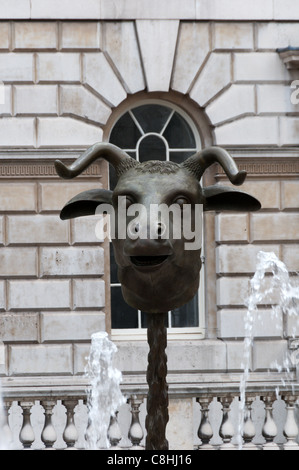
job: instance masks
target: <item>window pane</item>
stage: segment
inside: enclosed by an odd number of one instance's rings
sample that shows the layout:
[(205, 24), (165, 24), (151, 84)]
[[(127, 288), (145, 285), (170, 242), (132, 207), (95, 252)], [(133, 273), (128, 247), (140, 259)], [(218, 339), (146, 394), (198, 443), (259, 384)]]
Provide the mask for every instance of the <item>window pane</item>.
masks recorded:
[(137, 310), (136, 310), (131, 307), (127, 305), (122, 296), (121, 287), (115, 286), (111, 286), (111, 296), (112, 328), (116, 329), (131, 328), (138, 328), (138, 314)]
[(134, 114), (145, 133), (152, 132), (160, 133), (166, 123), (166, 122), (172, 111), (171, 109), (164, 106), (158, 105), (145, 105), (136, 108), (132, 110), (133, 114)]
[(129, 113), (125, 113), (119, 120), (112, 130), (110, 138), (110, 142), (119, 147), (123, 149), (134, 149), (138, 140), (142, 136), (139, 130), (131, 117)]
[(163, 134), (168, 142), (170, 148), (195, 148), (196, 144), (194, 136), (192, 131), (190, 127), (183, 117), (181, 117), (176, 111), (170, 121)]
[(198, 294), (196, 294), (193, 299), (183, 306), (179, 308), (172, 311), (171, 316), (172, 323), (172, 327), (194, 327), (198, 326)]
[(150, 135), (143, 138), (141, 142), (139, 148), (139, 161), (142, 162), (149, 160), (155, 160), (166, 161), (166, 149), (164, 141), (159, 137), (155, 135)]
[(117, 275), (117, 265), (115, 261), (114, 252), (112, 243), (110, 243), (110, 283), (112, 284), (119, 283)]

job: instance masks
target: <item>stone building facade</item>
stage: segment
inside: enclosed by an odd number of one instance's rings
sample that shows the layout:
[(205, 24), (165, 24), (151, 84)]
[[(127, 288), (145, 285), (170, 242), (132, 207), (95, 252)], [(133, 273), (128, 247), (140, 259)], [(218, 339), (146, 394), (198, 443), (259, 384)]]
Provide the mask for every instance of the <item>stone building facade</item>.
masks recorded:
[[(0, 107), (0, 304), (1, 376), (3, 387), (58, 386), (62, 383), (75, 387), (81, 385), (92, 332), (106, 329), (111, 334), (109, 245), (97, 239), (95, 232), (96, 216), (61, 222), (58, 212), (66, 202), (80, 191), (97, 187), (108, 188), (108, 164), (100, 160), (74, 181), (66, 182), (58, 178), (53, 165), (56, 158), (70, 162), (96, 141), (108, 141), (112, 128), (125, 111), (140, 104), (160, 103), (182, 111), (199, 135), (198, 148), (217, 144), (229, 150), (240, 168), (247, 170), (248, 176), (243, 188), (261, 201), (262, 209), (256, 213), (210, 213), (205, 216), (205, 232), (204, 305), (199, 332), (185, 330), (170, 338), (168, 346), (169, 383), (175, 387), (187, 388), (201, 381), (212, 383), (235, 381), (242, 370), (245, 304), (249, 291), (249, 281), (255, 272), (257, 251), (273, 251), (286, 265), (295, 283), (299, 266), (299, 161), (298, 154), (299, 106), (294, 98), (299, 72), (298, 56), (294, 55), (290, 68), (276, 49), (299, 45), (299, 9), (295, 2), (276, 0), (242, 2), (234, 0), (166, 0), (90, 0), (69, 2), (65, 0), (0, 0), (0, 78), (4, 95)], [(253, 380), (270, 381), (272, 364), (282, 362), (289, 346), (287, 325), (282, 318), (277, 327), (271, 320), (271, 304), (261, 306), (261, 322), (256, 331), (251, 367)], [(117, 364), (124, 374), (124, 382), (144, 387), (148, 345), (142, 336), (117, 338), (118, 351)], [(206, 182), (228, 182), (220, 168), (215, 165), (205, 174)]]

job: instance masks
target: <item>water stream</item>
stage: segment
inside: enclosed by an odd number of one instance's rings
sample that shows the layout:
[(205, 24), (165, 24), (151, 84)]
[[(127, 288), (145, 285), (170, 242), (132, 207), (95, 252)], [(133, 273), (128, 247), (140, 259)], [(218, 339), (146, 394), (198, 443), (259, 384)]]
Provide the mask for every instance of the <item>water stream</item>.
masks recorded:
[[(287, 268), (283, 262), (279, 260), (273, 252), (267, 252), (259, 251), (257, 258), (257, 264), (256, 271), (250, 282), (250, 294), (245, 303), (247, 307), (247, 312), (245, 318), (244, 359), (243, 367), (244, 371), (240, 380), (240, 413), (238, 439), (239, 448), (242, 448), (242, 436), (243, 432), (246, 394), (246, 389), (250, 374), (252, 354), (252, 349), (255, 333), (255, 327), (261, 320), (261, 313), (257, 306), (261, 304), (267, 305), (272, 304), (271, 320), (277, 325), (277, 328), (281, 328), (281, 322), (283, 316), (284, 325), (291, 325), (288, 332), (284, 331), (284, 334), (289, 338), (295, 338), (296, 334), (299, 330), (299, 286), (294, 286), (291, 281)], [(284, 371), (285, 373), (281, 380), (281, 385), (277, 387), (276, 393), (279, 394), (279, 388), (286, 385), (286, 377), (291, 377), (291, 371), (294, 367), (294, 360), (295, 354), (288, 353), (283, 360), (282, 365), (277, 362), (269, 364), (269, 369), (275, 369), (279, 372)]]
[(109, 448), (109, 442), (107, 436), (111, 417), (114, 417), (116, 412), (126, 401), (120, 389), (120, 385), (122, 378), (121, 372), (113, 366), (113, 358), (117, 350), (117, 348), (114, 343), (110, 341), (106, 332), (99, 332), (92, 335), (91, 340), (91, 347), (86, 370), (86, 376), (88, 377), (90, 385), (87, 392), (88, 420), (88, 428), (86, 434), (86, 448), (90, 450), (103, 449)]

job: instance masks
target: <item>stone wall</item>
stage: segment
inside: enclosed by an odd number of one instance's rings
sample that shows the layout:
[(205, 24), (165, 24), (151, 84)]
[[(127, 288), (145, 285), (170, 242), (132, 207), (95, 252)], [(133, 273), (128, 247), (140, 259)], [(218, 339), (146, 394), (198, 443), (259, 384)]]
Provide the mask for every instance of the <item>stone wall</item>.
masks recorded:
[[(169, 344), (169, 369), (174, 373), (184, 371), (195, 373), (241, 371), (244, 305), (249, 280), (255, 269), (255, 256), (259, 249), (271, 250), (278, 254), (294, 275), (299, 269), (298, 249), (299, 213), (298, 156), (297, 152), (299, 119), (298, 106), (291, 103), (291, 82), (299, 77), (299, 71), (287, 69), (276, 51), (277, 47), (297, 46), (299, 41), (298, 8), (289, 2), (277, 0), (253, 1), (247, 4), (233, 1), (154, 1), (148, 2), (95, 0), (81, 1), (2, 1), (0, 15), (0, 78), (5, 88), (5, 100), (1, 105), (0, 140), (1, 144), (0, 165), (1, 226), (0, 239), (0, 326), (5, 355), (0, 374), (11, 377), (29, 375), (74, 375), (83, 373), (91, 332), (110, 327), (108, 253), (94, 236), (94, 218), (63, 222), (59, 221), (59, 210), (68, 199), (82, 190), (107, 185), (107, 169), (105, 165), (97, 166), (75, 181), (66, 183), (56, 177), (53, 167), (55, 157), (70, 161), (89, 145), (107, 138), (119, 106), (130, 100), (160, 95), (177, 105), (187, 100), (204, 114), (209, 125), (203, 136), (203, 146), (210, 142), (229, 148), (240, 166), (248, 170), (249, 176), (244, 188), (261, 200), (263, 209), (257, 214), (218, 214), (209, 216), (206, 229), (213, 240), (206, 245), (208, 281), (206, 314), (207, 340)], [(281, 358), (287, 347), (282, 325), (277, 331), (270, 320), (270, 305), (262, 311), (266, 320), (258, 331), (253, 363), (254, 371), (266, 371), (273, 356)], [(124, 343), (120, 343), (119, 366), (124, 371), (142, 374), (148, 346), (144, 343)], [(224, 182), (223, 173), (215, 169), (210, 179)]]

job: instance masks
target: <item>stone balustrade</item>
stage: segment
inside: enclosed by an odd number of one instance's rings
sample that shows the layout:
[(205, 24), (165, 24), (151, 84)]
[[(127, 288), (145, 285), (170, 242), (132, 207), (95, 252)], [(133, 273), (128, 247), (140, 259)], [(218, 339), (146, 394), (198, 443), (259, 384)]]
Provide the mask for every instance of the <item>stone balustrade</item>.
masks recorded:
[[(299, 435), (298, 420), (298, 405), (299, 391), (297, 387), (286, 387), (278, 394), (276, 386), (261, 386), (249, 387), (245, 397), (243, 411), (240, 411), (240, 393), (237, 387), (224, 388), (219, 387), (181, 391), (175, 394), (170, 389), (170, 415), (179, 409), (171, 406), (172, 400), (191, 401), (193, 418), (193, 442), (177, 448), (170, 441), (170, 448), (178, 450), (182, 449), (207, 450), (299, 450), (298, 439)], [(85, 393), (76, 392), (63, 395), (33, 396), (16, 397), (16, 394), (10, 396), (4, 393), (3, 401), (6, 417), (2, 431), (9, 439), (13, 449), (84, 449), (86, 444), (85, 438), (88, 425), (88, 418)], [(144, 422), (146, 403), (146, 393), (138, 394), (128, 392), (127, 403), (111, 419), (108, 434), (111, 450), (144, 450)], [(172, 421), (177, 419), (170, 416), (170, 427)], [(180, 432), (179, 428), (174, 432)]]

